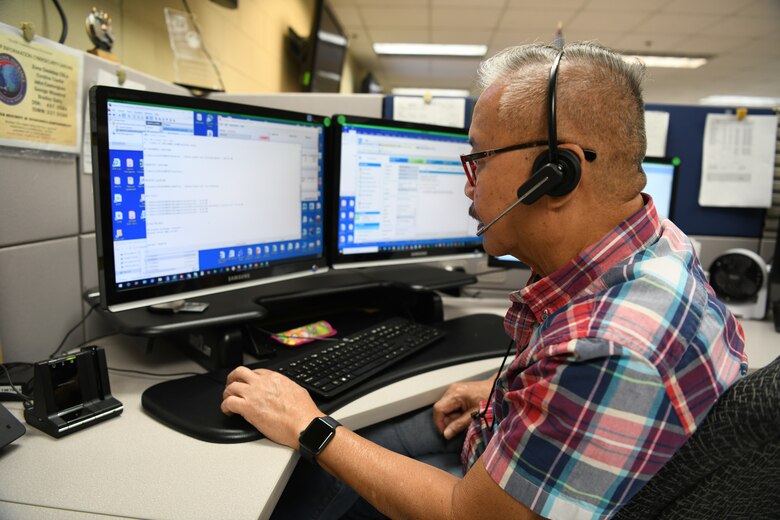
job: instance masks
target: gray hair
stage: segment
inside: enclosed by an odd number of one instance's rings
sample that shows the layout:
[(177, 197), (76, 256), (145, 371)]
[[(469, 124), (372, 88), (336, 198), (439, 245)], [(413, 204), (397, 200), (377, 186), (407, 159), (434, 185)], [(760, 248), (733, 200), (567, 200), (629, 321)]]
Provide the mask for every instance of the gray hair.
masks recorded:
[[(640, 166), (646, 152), (646, 141), (642, 87), (645, 71), (644, 65), (638, 61), (626, 61), (617, 53), (594, 43), (586, 42), (565, 45), (558, 78), (556, 96), (559, 133), (569, 134), (563, 137), (584, 146), (593, 147), (598, 153), (598, 162), (603, 165), (605, 188), (613, 188), (610, 192), (624, 198), (634, 196), (643, 188), (646, 181)], [(482, 90), (493, 84), (502, 85), (504, 89), (499, 102), (499, 121), (511, 130), (523, 128), (540, 120), (546, 129), (547, 86), (550, 66), (561, 49), (551, 46), (538, 43), (508, 48), (481, 63), (478, 72), (478, 85)]]

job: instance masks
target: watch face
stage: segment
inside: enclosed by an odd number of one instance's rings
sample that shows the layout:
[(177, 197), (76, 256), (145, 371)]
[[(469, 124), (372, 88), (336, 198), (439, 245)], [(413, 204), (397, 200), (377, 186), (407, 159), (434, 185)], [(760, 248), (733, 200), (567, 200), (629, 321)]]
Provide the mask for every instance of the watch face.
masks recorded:
[(320, 419), (318, 418), (317, 420), (313, 421), (301, 435), (299, 441), (299, 443), (307, 448), (317, 455), (334, 433), (334, 429), (329, 425)]

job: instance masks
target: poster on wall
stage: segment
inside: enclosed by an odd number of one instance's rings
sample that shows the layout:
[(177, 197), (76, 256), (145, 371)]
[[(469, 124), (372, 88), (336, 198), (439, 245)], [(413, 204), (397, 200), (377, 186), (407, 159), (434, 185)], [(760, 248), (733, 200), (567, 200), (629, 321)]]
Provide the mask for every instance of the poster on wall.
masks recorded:
[(21, 30), (0, 22), (0, 145), (73, 153), (79, 153), (80, 130), (81, 88), (83, 60), (83, 53), (35, 35), (30, 43), (23, 39)]

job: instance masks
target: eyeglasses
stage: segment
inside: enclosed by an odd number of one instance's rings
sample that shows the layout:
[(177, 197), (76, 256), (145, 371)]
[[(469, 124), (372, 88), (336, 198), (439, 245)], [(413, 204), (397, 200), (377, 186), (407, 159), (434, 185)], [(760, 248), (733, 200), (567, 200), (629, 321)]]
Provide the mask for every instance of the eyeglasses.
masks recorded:
[[(548, 141), (535, 141), (535, 142), (519, 144), (510, 146), (462, 155), (460, 157), (466, 176), (471, 186), (476, 186), (477, 170), (477, 161), (506, 152), (544, 146), (548, 146)], [(596, 159), (597, 155), (595, 151), (588, 149), (583, 149), (585, 158), (588, 162), (592, 162)]]

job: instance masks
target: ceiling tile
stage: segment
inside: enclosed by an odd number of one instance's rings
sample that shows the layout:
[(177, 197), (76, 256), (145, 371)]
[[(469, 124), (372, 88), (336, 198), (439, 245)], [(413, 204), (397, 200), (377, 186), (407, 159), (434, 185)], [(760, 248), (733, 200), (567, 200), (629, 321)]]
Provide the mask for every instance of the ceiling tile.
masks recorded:
[(593, 11), (589, 10), (578, 14), (572, 18), (568, 25), (564, 25), (564, 32), (568, 28), (581, 31), (587, 30), (606, 31), (614, 32), (619, 31), (627, 31), (631, 30), (642, 22), (647, 19), (648, 15), (643, 12), (625, 12)]
[(706, 31), (711, 34), (726, 35), (743, 35), (748, 34), (756, 37), (760, 37), (776, 33), (780, 28), (780, 15), (776, 18), (765, 18), (741, 17), (730, 17), (709, 27)]
[[(507, 3), (507, 9), (515, 9), (532, 10), (549, 9), (551, 4), (550, 0), (509, 0)], [(565, 10), (568, 12), (572, 12), (581, 8), (588, 3), (588, 0), (555, 0), (554, 3), (555, 8)]]
[(476, 9), (456, 8), (434, 8), (431, 15), (432, 25), (436, 27), (468, 28), (479, 29), (494, 29), (503, 10), (495, 8), (480, 8)]
[(475, 30), (453, 29), (448, 28), (444, 29), (433, 29), (431, 43), (460, 44), (488, 44), (491, 40), (493, 32), (488, 30)]
[(363, 23), (358, 10), (356, 7), (348, 6), (343, 6), (337, 9), (334, 9), (334, 14), (342, 26), (346, 28), (355, 27), (362, 27)]
[(631, 51), (645, 53), (661, 52), (666, 53), (679, 53), (681, 48), (680, 43), (685, 37), (676, 34), (663, 34), (631, 33), (617, 41), (616, 47), (623, 51)]
[(534, 34), (554, 34), (557, 29), (559, 22), (563, 23), (564, 31), (568, 26), (568, 22), (574, 16), (571, 12), (564, 10), (551, 10), (546, 10), (530, 11), (524, 10), (507, 10), (501, 16), (501, 20), (497, 30), (504, 32), (509, 32), (516, 30), (530, 31)]
[(746, 45), (753, 39), (746, 35), (734, 36), (728, 36), (704, 34), (685, 37), (679, 42), (679, 49), (686, 54), (707, 54), (718, 55)]
[(635, 31), (645, 33), (672, 34), (688, 35), (698, 33), (703, 31), (720, 21), (722, 17), (711, 15), (661, 14), (657, 14), (652, 16), (634, 28)]
[[(617, 1), (613, 0), (591, 0), (587, 6), (588, 10), (597, 10), (617, 12), (646, 13), (657, 11), (664, 5), (674, 0), (621, 0)], [(680, 1), (687, 1), (685, 0), (677, 0)]]
[(743, 8), (738, 15), (743, 16), (773, 18), (776, 20), (780, 19), (780, 3), (776, 0), (755, 0), (744, 8)]
[(374, 29), (370, 30), (370, 37), (372, 42), (395, 43), (430, 43), (429, 29), (403, 29)]
[(678, 0), (667, 3), (660, 12), (666, 14), (675, 13), (690, 14), (729, 15), (738, 13), (748, 5), (756, 0)]
[(370, 28), (428, 28), (430, 21), (429, 12), (428, 8), (410, 7), (382, 8), (367, 7), (369, 8), (361, 8), (361, 13), (364, 21)]

